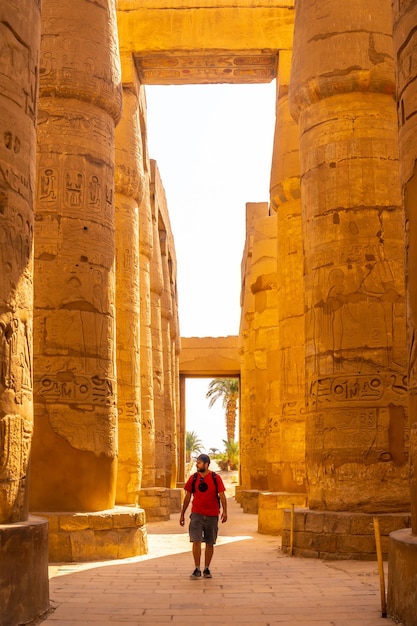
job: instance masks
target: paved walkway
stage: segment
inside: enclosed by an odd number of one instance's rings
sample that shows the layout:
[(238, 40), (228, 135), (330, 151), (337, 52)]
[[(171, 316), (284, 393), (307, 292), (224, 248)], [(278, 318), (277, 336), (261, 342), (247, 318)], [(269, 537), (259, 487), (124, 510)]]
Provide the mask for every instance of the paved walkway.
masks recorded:
[(257, 534), (257, 516), (243, 513), (233, 498), (229, 498), (229, 520), (221, 528), (211, 568), (213, 579), (189, 580), (193, 565), (187, 532), (178, 523), (179, 515), (171, 515), (171, 521), (148, 523), (149, 555), (124, 560), (95, 563), (57, 565), (50, 568), (50, 593), (53, 610), (46, 619), (53, 626), (107, 625), (112, 626), (155, 626), (199, 624), (203, 626), (228, 626), (232, 625), (265, 626), (392, 626), (395, 621), (381, 616), (381, 602), (378, 571), (376, 562), (328, 562), (292, 557), (280, 553), (279, 538)]

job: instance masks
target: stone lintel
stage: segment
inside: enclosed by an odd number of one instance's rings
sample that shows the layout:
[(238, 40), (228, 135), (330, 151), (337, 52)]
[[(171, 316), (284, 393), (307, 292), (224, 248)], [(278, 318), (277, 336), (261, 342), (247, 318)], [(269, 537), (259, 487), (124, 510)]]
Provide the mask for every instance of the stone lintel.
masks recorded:
[(179, 365), (181, 375), (193, 377), (211, 377), (234, 376), (238, 377), (240, 374), (240, 360), (238, 350), (238, 336), (228, 336), (226, 337), (202, 337), (181, 338), (181, 349)]
[(145, 511), (141, 508), (134, 506), (117, 506), (113, 509), (94, 512), (53, 512), (41, 513), (49, 522), (49, 562), (84, 562), (104, 560), (121, 559), (146, 554), (148, 550), (145, 521)]
[[(294, 0), (270, 0), (267, 7), (264, 2), (230, 2), (230, 0), (219, 0), (215, 3), (153, 2), (145, 3), (141, 0), (118, 0), (118, 27), (120, 47), (121, 52), (130, 51), (137, 58), (151, 58), (170, 50), (179, 57), (192, 53), (202, 56), (210, 56), (211, 51), (219, 50), (232, 54), (244, 51), (249, 55), (252, 51), (266, 53), (275, 53), (280, 50), (290, 50), (292, 46), (294, 22)], [(192, 67), (190, 74), (184, 74), (181, 84), (191, 84), (194, 78)], [(211, 66), (214, 77), (217, 69), (215, 60)]]
[(389, 540), (389, 552), (387, 610), (389, 616), (409, 626), (417, 626), (417, 536), (412, 534), (411, 528), (404, 528), (391, 533)]
[(45, 614), (49, 609), (48, 549), (48, 523), (46, 519), (30, 516), (27, 521), (0, 525), (0, 623), (5, 625), (25, 624)]
[(185, 53), (165, 52), (136, 54), (135, 59), (135, 65), (140, 82), (145, 85), (172, 85), (193, 84), (249, 84), (270, 83), (276, 76), (276, 69), (278, 61), (278, 52), (260, 50), (242, 51), (213, 50), (209, 52), (200, 53), (192, 52)]
[[(307, 508), (294, 510), (293, 555), (310, 558), (319, 558), (325, 560), (376, 560), (376, 551), (374, 525), (374, 517), (379, 520), (383, 558), (387, 559), (390, 533), (411, 525), (411, 513), (407, 512), (399, 513), (375, 514), (329, 511), (314, 511)], [(291, 510), (285, 509), (284, 514), (282, 541), (282, 551), (289, 554), (290, 547)]]

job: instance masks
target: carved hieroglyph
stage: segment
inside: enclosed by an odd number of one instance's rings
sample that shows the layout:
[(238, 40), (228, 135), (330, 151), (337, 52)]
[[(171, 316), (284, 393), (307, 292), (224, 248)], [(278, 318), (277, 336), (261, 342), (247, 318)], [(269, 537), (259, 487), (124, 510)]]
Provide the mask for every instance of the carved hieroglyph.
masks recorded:
[(42, 5), (41, 75), (38, 127), (38, 174), (35, 239), (35, 301), (34, 342), (35, 432), (33, 450), (33, 483), (31, 493), (31, 507), (35, 510), (99, 510), (114, 507), (117, 445), (115, 323), (114, 160), (114, 127), (120, 118), (122, 99), (114, 0), (99, 0), (93, 3), (82, 0), (45, 0)]
[(378, 511), (400, 510), (408, 507), (407, 404), (405, 337), (405, 309), (402, 216), (398, 164), (398, 148), (390, 0), (319, 3), (307, 0), (297, 4), (290, 92), (290, 110), (299, 125), (305, 258), (307, 414), (306, 429), (306, 452), (310, 507), (316, 509)]
[(305, 492), (306, 471), (305, 466), (305, 346), (303, 273), (304, 266), (302, 232), (298, 128), (291, 116), (288, 107), (288, 92), (291, 62), (291, 51), (280, 51), (278, 61), (276, 122), (272, 163), (270, 191), (271, 208), (277, 212), (277, 291), (278, 341), (277, 394), (279, 407), (280, 454), (271, 467), (271, 481), (274, 491), (291, 492)]
[(139, 101), (139, 85), (135, 83), (123, 85), (123, 116), (116, 129), (115, 223), (116, 243), (116, 327), (118, 434), (118, 461), (116, 503), (125, 503), (136, 504), (141, 486), (142, 472), (142, 445), (140, 375), (140, 331), (139, 326), (140, 312), (139, 269), (139, 206), (144, 192), (143, 147), (141, 136)]
[(40, 2), (36, 0), (13, 0), (0, 6), (0, 258), (0, 525), (25, 520), (28, 514), (26, 499), (27, 475), (33, 424), (32, 374), (33, 252), (33, 190), (35, 186), (36, 142), (35, 129), (39, 68), (40, 20)]
[(413, 535), (417, 535), (417, 285), (416, 281), (417, 271), (417, 218), (416, 213), (417, 191), (417, 121), (416, 86), (417, 70), (414, 62), (417, 52), (417, 37), (415, 27), (417, 7), (415, 2), (403, 3), (395, 2), (393, 14), (394, 18), (394, 45), (397, 62), (397, 88), (401, 183), (402, 185), (405, 213), (406, 249), (406, 280), (408, 313), (407, 317), (408, 329), (408, 373), (410, 426), (411, 494), (412, 529)]

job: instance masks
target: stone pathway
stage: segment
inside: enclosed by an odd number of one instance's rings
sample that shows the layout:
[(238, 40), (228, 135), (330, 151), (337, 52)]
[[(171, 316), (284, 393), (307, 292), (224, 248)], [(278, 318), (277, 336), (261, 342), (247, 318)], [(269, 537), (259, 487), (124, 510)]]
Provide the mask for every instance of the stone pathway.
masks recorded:
[(88, 624), (118, 626), (156, 626), (198, 624), (205, 626), (247, 625), (252, 626), (391, 626), (395, 623), (389, 618), (382, 619), (378, 570), (375, 562), (338, 561), (327, 562), (291, 557), (281, 553), (279, 538), (257, 534), (257, 516), (243, 513), (233, 498), (229, 498), (229, 520), (221, 528), (211, 568), (213, 579), (189, 580), (193, 565), (188, 534), (178, 523), (179, 515), (171, 515), (171, 521), (148, 523), (149, 555), (123, 560), (84, 564), (67, 564), (50, 566), (50, 593), (53, 609), (46, 619), (53, 626), (79, 626)]

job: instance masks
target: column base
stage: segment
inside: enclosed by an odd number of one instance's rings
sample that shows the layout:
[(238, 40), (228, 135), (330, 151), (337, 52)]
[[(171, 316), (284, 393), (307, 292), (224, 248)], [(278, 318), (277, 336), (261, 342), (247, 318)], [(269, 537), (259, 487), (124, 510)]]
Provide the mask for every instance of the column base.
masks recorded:
[(181, 511), (184, 490), (179, 487), (175, 488), (169, 488), (170, 508), (170, 513), (173, 514), (180, 513)]
[(282, 535), (284, 520), (284, 510), (289, 508), (293, 504), (297, 507), (305, 507), (307, 502), (307, 494), (284, 492), (260, 492), (258, 502), (258, 531), (260, 534), (273, 535)]
[(0, 602), (1, 612), (0, 623), (7, 625), (22, 624), (30, 622), (46, 613), (49, 609), (48, 549), (48, 521), (31, 515), (27, 521), (0, 525)]
[[(406, 512), (402, 513), (372, 514), (330, 511), (315, 511), (306, 508), (294, 510), (293, 555), (328, 560), (377, 560), (373, 519), (377, 518), (379, 522), (383, 557), (386, 559), (388, 555), (389, 534), (398, 529), (411, 526), (411, 513)], [(284, 510), (284, 518), (282, 540), (282, 550), (286, 553), (290, 553), (290, 542), (291, 510)]]
[(62, 562), (83, 562), (121, 559), (146, 554), (148, 550), (145, 522), (145, 512), (141, 508), (134, 506), (117, 506), (113, 509), (95, 512), (56, 512), (40, 513), (49, 521), (49, 562), (53, 563)]
[(251, 490), (243, 489), (239, 489), (239, 499), (238, 501), (242, 508), (244, 513), (258, 514), (258, 509), (259, 495), (260, 491), (255, 489)]
[(406, 626), (417, 626), (417, 536), (412, 534), (411, 529), (405, 528), (391, 533), (389, 540), (388, 579), (388, 588), (387, 609), (388, 615), (396, 620), (400, 621)]
[(170, 489), (162, 487), (155, 487), (153, 488), (144, 488), (139, 491), (139, 498), (140, 506), (145, 510), (147, 522), (160, 521), (167, 521), (170, 519), (171, 505)]

